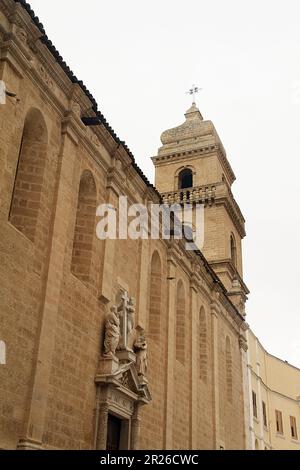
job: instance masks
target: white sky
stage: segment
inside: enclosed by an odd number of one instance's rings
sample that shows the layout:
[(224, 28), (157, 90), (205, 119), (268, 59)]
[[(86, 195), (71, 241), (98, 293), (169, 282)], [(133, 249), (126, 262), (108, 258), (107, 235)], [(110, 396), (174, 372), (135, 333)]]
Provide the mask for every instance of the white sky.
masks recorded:
[(100, 109), (121, 139), (125, 140), (145, 174), (154, 182), (154, 172), (150, 157), (156, 154), (162, 131), (183, 122), (186, 109), (190, 106), (190, 99), (185, 93), (194, 82), (203, 89), (196, 101), (204, 117), (213, 121), (227, 151), (228, 157), (237, 176), (233, 191), (246, 219), (247, 236), (244, 242), (244, 278), (251, 291), (247, 305), (247, 320), (268, 351), (300, 367), (300, 311), (298, 294), (300, 275), (300, 253), (299, 242), (300, 214), (298, 206), (300, 191), (299, 179), (300, 165), (300, 0), (254, 0), (250, 1), (230, 0), (125, 0), (30, 0), (31, 5), (43, 24), (49, 37), (78, 78), (83, 80), (98, 102)]

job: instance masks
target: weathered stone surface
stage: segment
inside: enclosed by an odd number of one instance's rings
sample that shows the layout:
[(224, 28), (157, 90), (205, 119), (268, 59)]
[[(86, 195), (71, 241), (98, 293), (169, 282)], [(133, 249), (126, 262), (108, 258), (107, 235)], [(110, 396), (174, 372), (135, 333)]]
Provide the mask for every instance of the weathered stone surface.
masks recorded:
[[(6, 365), (0, 365), (0, 447), (5, 449), (28, 448), (89, 449), (105, 445), (105, 438), (97, 439), (94, 409), (98, 406), (101, 422), (107, 422), (109, 409), (102, 406), (95, 382), (102, 350), (107, 305), (113, 305), (120, 288), (129, 292), (136, 300), (135, 323), (147, 332), (147, 381), (152, 397), (151, 404), (133, 409), (131, 446), (135, 448), (204, 449), (225, 447), (242, 449), (245, 445), (241, 350), (239, 344), (242, 319), (205, 261), (193, 252), (186, 252), (183, 242), (163, 240), (100, 240), (96, 237), (94, 207), (106, 201), (117, 206), (119, 194), (126, 194), (132, 202), (158, 201), (158, 196), (132, 164), (132, 157), (102, 125), (87, 129), (80, 119), (81, 114), (92, 108), (92, 103), (81, 87), (70, 80), (46, 47), (37, 37), (37, 29), (27, 11), (13, 0), (2, 0), (0, 8), (0, 21), (4, 31), (0, 59), (0, 78), (19, 99), (7, 98), (7, 105), (0, 105), (0, 299), (0, 338), (6, 345)], [(232, 230), (237, 240), (238, 274), (242, 274), (240, 240), (244, 222), (229, 193), (232, 211), (221, 205), (210, 205), (206, 211), (207, 225), (205, 252), (211, 262), (229, 259), (227, 243)], [(221, 160), (229, 185), (234, 176), (224, 157), (213, 151), (211, 158), (202, 157), (202, 170), (198, 172), (198, 157), (189, 160), (196, 170), (195, 184), (199, 186), (222, 182)], [(173, 190), (179, 168), (187, 164), (183, 155), (167, 172), (157, 167), (157, 187), (162, 193)], [(32, 132), (37, 114), (40, 118), (42, 140), (26, 138), (21, 145), (25, 122), (33, 124), (25, 127), (26, 132)], [(214, 129), (200, 117), (200, 124), (208, 134)], [(192, 131), (193, 137), (198, 128), (190, 123), (182, 135)], [(230, 280), (231, 268), (224, 273), (224, 284)], [(107, 372), (116, 372), (115, 364), (108, 364)], [(15, 34), (16, 25), (27, 33), (20, 35)], [(165, 141), (173, 140), (166, 134)]]

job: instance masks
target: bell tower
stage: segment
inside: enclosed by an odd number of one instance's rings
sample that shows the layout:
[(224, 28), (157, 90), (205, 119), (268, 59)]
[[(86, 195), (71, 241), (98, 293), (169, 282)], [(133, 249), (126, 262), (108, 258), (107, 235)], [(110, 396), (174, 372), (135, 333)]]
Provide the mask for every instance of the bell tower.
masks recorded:
[(162, 147), (159, 148), (157, 156), (152, 158), (155, 168), (155, 184), (162, 197), (164, 202), (169, 204), (200, 203), (204, 205), (204, 244), (201, 250), (227, 290), (228, 294), (241, 313), (244, 314), (244, 304), (249, 292), (243, 281), (242, 250), (242, 240), (245, 236), (245, 220), (231, 190), (235, 177), (234, 173), (227, 158), (225, 150), (214, 126), (211, 121), (204, 120), (194, 101), (185, 115), (185, 122), (177, 127), (164, 131), (161, 136)]

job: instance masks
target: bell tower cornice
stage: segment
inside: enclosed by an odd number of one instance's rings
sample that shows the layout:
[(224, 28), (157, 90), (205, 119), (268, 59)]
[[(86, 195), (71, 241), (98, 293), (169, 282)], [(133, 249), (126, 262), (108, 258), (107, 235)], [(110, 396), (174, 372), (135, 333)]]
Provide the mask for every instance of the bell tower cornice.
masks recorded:
[[(242, 281), (242, 240), (245, 236), (245, 220), (240, 208), (233, 195), (231, 187), (236, 178), (232, 168), (227, 158), (225, 149), (212, 121), (204, 120), (202, 115), (194, 102), (185, 114), (185, 123), (164, 131), (161, 136), (162, 145), (159, 149), (157, 155), (151, 158), (156, 168), (155, 179), (155, 185), (162, 197), (163, 202), (170, 205), (200, 204), (204, 206), (204, 243), (201, 250), (214, 270), (226, 287), (228, 292), (232, 292), (232, 286), (236, 279), (240, 279), (241, 290), (247, 295), (247, 288)], [(237, 299), (237, 294), (234, 290), (233, 298)]]

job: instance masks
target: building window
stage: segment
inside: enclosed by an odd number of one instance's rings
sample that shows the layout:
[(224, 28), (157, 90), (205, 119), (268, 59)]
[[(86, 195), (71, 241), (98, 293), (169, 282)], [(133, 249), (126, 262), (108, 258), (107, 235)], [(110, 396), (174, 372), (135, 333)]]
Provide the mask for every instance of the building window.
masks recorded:
[(233, 235), (231, 235), (230, 240), (230, 246), (231, 256), (231, 260), (234, 266), (237, 267), (237, 254), (236, 243), (235, 239)]
[(232, 366), (232, 362), (231, 345), (229, 337), (227, 335), (226, 340), (226, 382), (227, 394), (227, 398), (230, 403), (232, 403), (233, 395), (233, 381)]
[(297, 434), (296, 418), (292, 416), (290, 416), (290, 423), (291, 431), (291, 435), (293, 439), (298, 439)]
[(76, 220), (74, 233), (72, 259), (71, 271), (77, 278), (84, 282), (89, 283), (91, 279), (90, 273), (92, 261), (93, 245), (95, 226), (96, 204), (97, 201), (95, 181), (91, 172), (87, 170), (83, 172), (80, 182), (77, 206)]
[(253, 390), (252, 392), (252, 397), (253, 411), (253, 415), (256, 419), (258, 417), (257, 410), (257, 399), (256, 394)]
[(151, 265), (150, 288), (150, 297), (149, 320), (149, 334), (150, 338), (158, 342), (160, 340), (161, 320), (161, 307), (162, 285), (162, 266), (160, 257), (157, 251), (155, 251), (152, 256)]
[(282, 434), (283, 434), (283, 427), (282, 412), (277, 410), (275, 410), (276, 423), (276, 427), (277, 433)]
[(263, 419), (263, 423), (266, 428), (267, 426), (267, 419), (266, 404), (263, 400), (262, 403), (262, 407)]
[(182, 280), (179, 280), (177, 287), (177, 304), (176, 311), (177, 309), (176, 316), (176, 359), (184, 365), (185, 359), (185, 291)]
[(193, 175), (192, 170), (188, 169), (184, 169), (179, 173), (178, 180), (179, 186), (178, 184), (179, 189), (182, 189), (189, 188), (193, 187)]
[(207, 350), (207, 327), (206, 316), (203, 306), (200, 311), (199, 324), (199, 375), (201, 380), (205, 383), (207, 382), (208, 357)]
[(9, 221), (21, 232), (34, 243), (37, 229), (39, 214), (43, 212), (42, 201), (42, 191), (44, 183), (44, 177), (47, 155), (48, 134), (46, 124), (42, 114), (39, 110), (32, 108), (27, 114), (25, 120), (15, 177), (14, 185), (9, 216)]

